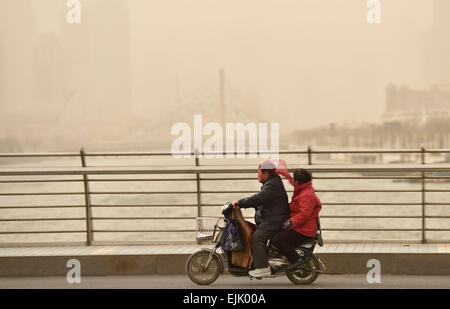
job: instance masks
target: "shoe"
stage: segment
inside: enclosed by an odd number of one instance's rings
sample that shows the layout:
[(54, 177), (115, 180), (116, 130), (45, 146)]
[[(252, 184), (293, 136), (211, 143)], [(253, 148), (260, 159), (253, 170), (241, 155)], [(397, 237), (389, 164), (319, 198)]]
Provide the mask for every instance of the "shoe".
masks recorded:
[(258, 268), (249, 272), (249, 275), (253, 277), (258, 278), (267, 277), (272, 275), (271, 269), (269, 266), (266, 268)]

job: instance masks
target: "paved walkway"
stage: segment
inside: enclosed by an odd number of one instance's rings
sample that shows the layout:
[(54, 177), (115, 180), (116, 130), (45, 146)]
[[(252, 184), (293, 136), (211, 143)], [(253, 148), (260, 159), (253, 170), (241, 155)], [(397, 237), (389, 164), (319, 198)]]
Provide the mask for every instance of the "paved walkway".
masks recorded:
[[(172, 245), (120, 246), (101, 246), (79, 247), (72, 246), (48, 247), (28, 247), (6, 248), (0, 248), (0, 257), (42, 256), (84, 256), (107, 255), (152, 255), (169, 254), (173, 255), (178, 254), (191, 254), (202, 248), (211, 248), (212, 244), (195, 245)], [(385, 253), (408, 254), (450, 254), (450, 244), (414, 244), (372, 243), (347, 243), (343, 244), (335, 243), (330, 244), (326, 244), (322, 247), (316, 247), (315, 253)]]

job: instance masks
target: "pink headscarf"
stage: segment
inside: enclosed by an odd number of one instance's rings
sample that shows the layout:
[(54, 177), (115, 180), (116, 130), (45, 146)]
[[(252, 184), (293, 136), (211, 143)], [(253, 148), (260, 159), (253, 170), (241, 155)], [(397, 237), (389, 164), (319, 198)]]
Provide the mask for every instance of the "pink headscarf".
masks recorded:
[(260, 164), (269, 163), (267, 162), (273, 163), (276, 167), (275, 173), (282, 176), (287, 179), (292, 186), (296, 187), (293, 177), (290, 175), (286, 162), (283, 160), (275, 159), (271, 159), (273, 160), (267, 160)]

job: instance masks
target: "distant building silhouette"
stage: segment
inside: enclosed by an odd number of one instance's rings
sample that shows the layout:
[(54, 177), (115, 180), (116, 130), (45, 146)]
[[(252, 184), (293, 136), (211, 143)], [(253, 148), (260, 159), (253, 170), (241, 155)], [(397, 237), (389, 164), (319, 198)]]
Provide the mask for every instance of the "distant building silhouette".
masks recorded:
[(36, 37), (36, 20), (30, 0), (23, 0), (21, 1), (0, 1), (0, 101), (0, 135), (17, 138), (19, 136), (27, 136), (27, 133), (33, 133), (33, 130), (28, 131), (29, 128), (24, 128), (24, 124), (26, 124), (33, 120), (34, 109), (27, 108), (34, 105), (34, 77), (32, 73), (33, 65), (33, 51), (32, 47)]
[(418, 124), (422, 124), (431, 119), (450, 119), (450, 87), (437, 86), (433, 86), (428, 90), (415, 90), (406, 86), (398, 87), (394, 85), (389, 85), (386, 90), (386, 109), (382, 117), (384, 123), (387, 125), (398, 123), (404, 123), (408, 122)]
[(432, 148), (450, 148), (450, 87), (434, 86), (427, 90), (415, 90), (406, 86), (398, 87), (390, 84), (386, 89), (386, 108), (380, 123), (364, 123), (357, 126), (353, 126), (342, 124), (336, 124), (305, 130), (299, 130), (293, 133), (292, 139), (300, 145), (306, 146), (330, 148), (340, 147), (385, 148), (417, 148), (421, 147)]

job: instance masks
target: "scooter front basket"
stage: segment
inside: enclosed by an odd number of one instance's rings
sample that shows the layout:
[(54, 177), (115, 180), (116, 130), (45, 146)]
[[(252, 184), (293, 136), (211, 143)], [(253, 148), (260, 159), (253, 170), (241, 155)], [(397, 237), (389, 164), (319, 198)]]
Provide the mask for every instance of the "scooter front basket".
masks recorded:
[(197, 220), (196, 241), (201, 242), (213, 241), (216, 233), (218, 229), (218, 224), (220, 219), (211, 217), (198, 217)]

